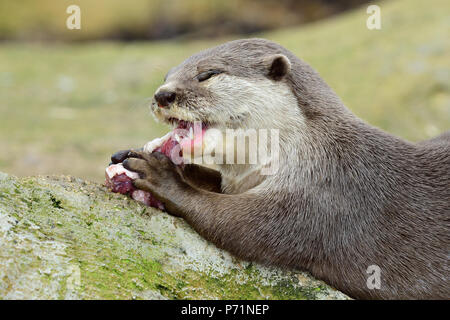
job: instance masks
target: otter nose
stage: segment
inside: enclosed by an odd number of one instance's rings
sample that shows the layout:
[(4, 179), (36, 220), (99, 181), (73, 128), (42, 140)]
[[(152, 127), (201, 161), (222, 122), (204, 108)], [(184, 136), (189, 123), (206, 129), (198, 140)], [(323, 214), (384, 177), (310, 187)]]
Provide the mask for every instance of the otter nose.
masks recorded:
[(168, 106), (175, 101), (176, 95), (176, 93), (171, 91), (158, 91), (155, 95), (154, 97), (160, 107), (166, 107)]

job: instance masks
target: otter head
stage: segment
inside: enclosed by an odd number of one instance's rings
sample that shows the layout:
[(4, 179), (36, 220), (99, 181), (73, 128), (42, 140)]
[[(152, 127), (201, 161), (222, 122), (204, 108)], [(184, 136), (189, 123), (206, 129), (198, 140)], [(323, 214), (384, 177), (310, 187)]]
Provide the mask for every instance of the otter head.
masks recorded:
[(274, 117), (274, 113), (285, 117), (298, 116), (298, 111), (296, 98), (286, 80), (291, 72), (291, 61), (283, 52), (283, 48), (275, 43), (261, 39), (246, 39), (229, 42), (201, 52), (192, 56), (179, 65), (170, 70), (166, 76), (164, 84), (157, 89), (151, 108), (154, 115), (158, 119), (176, 126), (182, 121), (187, 122), (202, 122), (206, 127), (242, 129), (276, 128), (280, 126), (280, 117)]

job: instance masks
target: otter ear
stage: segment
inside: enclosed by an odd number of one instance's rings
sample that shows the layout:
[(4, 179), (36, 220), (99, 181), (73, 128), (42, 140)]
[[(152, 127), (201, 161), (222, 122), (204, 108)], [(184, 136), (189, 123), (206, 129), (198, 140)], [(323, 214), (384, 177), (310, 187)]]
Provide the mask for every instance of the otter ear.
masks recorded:
[(280, 80), (286, 76), (290, 71), (291, 67), (291, 63), (288, 58), (285, 55), (281, 54), (276, 54), (270, 56), (266, 58), (266, 64), (268, 68), (268, 77), (274, 80)]

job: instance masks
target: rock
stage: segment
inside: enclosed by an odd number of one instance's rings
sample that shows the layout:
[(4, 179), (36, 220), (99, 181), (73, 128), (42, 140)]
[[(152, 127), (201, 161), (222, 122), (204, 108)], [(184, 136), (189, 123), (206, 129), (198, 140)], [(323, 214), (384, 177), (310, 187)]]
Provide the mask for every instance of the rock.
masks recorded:
[(286, 271), (241, 261), (204, 240), (183, 221), (158, 210), (141, 205), (125, 196), (108, 192), (104, 186), (71, 177), (47, 177), (19, 178), (0, 173), (0, 299), (349, 299), (345, 295), (314, 279), (306, 273)]

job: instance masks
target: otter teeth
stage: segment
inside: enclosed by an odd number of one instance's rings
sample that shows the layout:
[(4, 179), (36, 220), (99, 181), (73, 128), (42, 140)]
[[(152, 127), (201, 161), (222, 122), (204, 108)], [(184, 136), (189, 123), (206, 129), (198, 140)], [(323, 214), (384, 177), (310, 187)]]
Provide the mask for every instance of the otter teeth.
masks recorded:
[(189, 129), (189, 137), (191, 140), (194, 139), (193, 129), (191, 126)]

